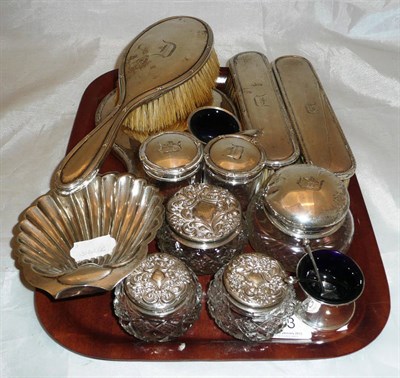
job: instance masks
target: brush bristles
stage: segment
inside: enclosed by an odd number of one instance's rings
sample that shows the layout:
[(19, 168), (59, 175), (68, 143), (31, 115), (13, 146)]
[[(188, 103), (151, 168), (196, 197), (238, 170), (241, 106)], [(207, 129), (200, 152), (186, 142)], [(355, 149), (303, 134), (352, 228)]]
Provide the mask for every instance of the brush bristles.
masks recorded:
[(212, 98), (212, 90), (215, 86), (216, 80), (219, 74), (219, 63), (217, 55), (213, 49), (209, 58), (200, 70), (195, 75), (185, 82), (160, 96), (154, 100), (147, 103), (133, 110), (125, 119), (123, 123), (123, 129), (125, 133), (141, 142), (149, 136), (162, 131), (171, 130), (184, 130), (186, 127), (186, 120), (189, 114), (197, 108), (209, 103)]

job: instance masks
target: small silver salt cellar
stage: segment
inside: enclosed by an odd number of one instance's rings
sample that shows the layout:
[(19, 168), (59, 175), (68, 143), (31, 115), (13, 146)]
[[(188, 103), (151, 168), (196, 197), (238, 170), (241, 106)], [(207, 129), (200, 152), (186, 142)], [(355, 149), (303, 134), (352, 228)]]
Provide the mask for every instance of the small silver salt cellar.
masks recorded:
[(243, 212), (245, 212), (248, 204), (252, 196), (259, 188), (262, 182), (262, 174), (265, 164), (265, 155), (263, 150), (254, 139), (246, 135), (236, 134), (230, 134), (217, 137), (208, 142), (204, 150), (205, 174), (205, 182), (226, 188), (239, 200)]
[(198, 275), (214, 274), (219, 268), (230, 261), (233, 256), (242, 252), (247, 241), (243, 225), (242, 214), (239, 202), (229, 191), (223, 188), (204, 183), (199, 183), (183, 187), (171, 197), (166, 205), (166, 220), (157, 235), (157, 240), (160, 251), (176, 256), (182, 260)]
[(152, 342), (165, 342), (183, 335), (194, 323), (198, 318), (201, 310), (202, 288), (195, 274), (180, 260), (168, 254), (158, 253), (152, 253), (127, 277), (115, 288), (114, 311), (123, 329), (128, 333), (143, 341)]
[(193, 136), (186, 132), (181, 132), (167, 131), (149, 137), (142, 143), (139, 149), (139, 157), (149, 182), (157, 186), (163, 194), (166, 200), (178, 190), (183, 187), (196, 182), (200, 182), (202, 177), (203, 149), (202, 144)]
[(260, 253), (244, 253), (235, 257), (225, 266), (218, 271), (211, 282), (208, 291), (208, 309), (217, 326), (226, 333), (238, 339), (246, 341), (262, 342), (270, 339), (284, 328), (290, 317), (294, 314), (295, 304), (295, 294), (293, 286), (278, 261)]
[(248, 229), (252, 230), (249, 234), (249, 242), (255, 250), (262, 251), (279, 261), (285, 270), (295, 273), (297, 264), (301, 257), (310, 250), (323, 249), (335, 249), (345, 253), (350, 246), (354, 232), (354, 223), (350, 208), (350, 198), (346, 185), (333, 173), (323, 168), (308, 164), (295, 164), (280, 169), (270, 176), (265, 186), (252, 200), (247, 210), (246, 219)]

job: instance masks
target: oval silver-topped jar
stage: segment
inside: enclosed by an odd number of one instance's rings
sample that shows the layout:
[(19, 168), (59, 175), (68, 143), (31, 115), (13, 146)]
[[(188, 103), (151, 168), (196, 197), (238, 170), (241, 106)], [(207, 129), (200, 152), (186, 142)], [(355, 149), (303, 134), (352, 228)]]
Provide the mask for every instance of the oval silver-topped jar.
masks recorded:
[(123, 281), (115, 288), (114, 311), (118, 318), (120, 324), (126, 332), (141, 340), (148, 341), (164, 342), (180, 336), (186, 332), (198, 318), (201, 307), (202, 289), (195, 274), (180, 260), (168, 254), (158, 253), (148, 254), (146, 259)]
[(264, 341), (268, 340), (285, 326), (289, 318), (294, 313), (295, 305), (295, 295), (293, 287), (279, 262), (261, 253), (244, 253), (235, 257), (224, 267), (217, 272), (210, 284), (208, 292), (208, 308), (217, 325), (225, 332), (236, 338), (248, 341)]
[(174, 193), (182, 187), (201, 181), (202, 172), (203, 150), (202, 144), (197, 139), (187, 132), (177, 132), (171, 131), (157, 134), (146, 139), (141, 145), (139, 149), (139, 158), (148, 177), (149, 181), (159, 187), (166, 200)]
[(204, 150), (205, 172), (205, 181), (211, 184), (220, 186), (225, 188), (232, 192), (239, 201), (244, 213), (252, 196), (258, 189), (261, 182), (261, 178), (265, 162), (265, 155), (263, 150), (253, 139), (248, 136), (237, 134), (218, 136), (210, 141), (206, 146)]
[(231, 258), (242, 251), (247, 241), (242, 221), (242, 214), (239, 202), (229, 191), (223, 188), (204, 183), (199, 183), (183, 187), (171, 197), (166, 205), (166, 220), (157, 235), (158, 247), (162, 252), (169, 253), (181, 259), (198, 275), (213, 274), (222, 266), (231, 260)]
[(336, 249), (346, 253), (351, 243), (354, 232), (354, 224), (352, 215), (349, 208), (350, 198), (345, 184), (334, 174), (326, 169), (307, 164), (296, 164), (279, 169), (271, 176), (263, 190), (254, 197), (248, 209), (247, 216), (247, 223), (250, 243), (256, 250), (265, 250), (267, 254), (281, 262), (284, 268), (289, 271), (294, 272), (298, 262), (305, 252), (305, 248), (316, 249)]

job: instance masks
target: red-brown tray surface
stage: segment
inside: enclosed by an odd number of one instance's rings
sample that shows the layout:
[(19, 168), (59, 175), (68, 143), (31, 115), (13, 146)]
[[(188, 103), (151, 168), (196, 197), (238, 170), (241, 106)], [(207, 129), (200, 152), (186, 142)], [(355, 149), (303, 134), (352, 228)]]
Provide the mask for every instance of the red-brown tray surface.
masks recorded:
[[(285, 341), (262, 343), (248, 343), (234, 339), (218, 329), (208, 314), (204, 298), (200, 319), (184, 336), (172, 342), (156, 344), (140, 342), (123, 331), (113, 313), (112, 306), (113, 293), (109, 292), (90, 297), (61, 300), (53, 300), (47, 293), (36, 289), (35, 296), (36, 313), (42, 325), (51, 337), (65, 348), (88, 357), (117, 360), (279, 360), (329, 358), (345, 355), (356, 351), (366, 346), (376, 338), (385, 326), (390, 310), (390, 301), (388, 285), (380, 254), (370, 221), (356, 177), (352, 177), (349, 187), (351, 202), (351, 209), (355, 222), (355, 233), (353, 242), (348, 254), (356, 260), (365, 274), (365, 290), (357, 303), (356, 312), (347, 329), (339, 332), (314, 332), (312, 340), (305, 342)], [(84, 93), (78, 110), (68, 146), (68, 151), (94, 127), (96, 109), (103, 98), (116, 87), (117, 71), (113, 70), (103, 75), (91, 83)], [(125, 167), (118, 159), (110, 155), (102, 167), (102, 172), (113, 171), (124, 171)], [(204, 276), (199, 278), (205, 293), (210, 276)], [(227, 69), (221, 68), (221, 77), (227, 76)], [(156, 251), (154, 242), (149, 247), (149, 251)]]

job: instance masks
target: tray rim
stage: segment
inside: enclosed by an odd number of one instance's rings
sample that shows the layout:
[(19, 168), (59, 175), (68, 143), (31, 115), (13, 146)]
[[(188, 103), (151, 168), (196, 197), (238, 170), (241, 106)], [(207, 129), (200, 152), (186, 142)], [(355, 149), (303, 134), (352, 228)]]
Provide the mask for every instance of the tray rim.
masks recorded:
[[(55, 301), (46, 293), (39, 289), (35, 290), (34, 298), (36, 314), (42, 326), (51, 338), (67, 349), (87, 357), (111, 360), (134, 360), (138, 361), (153, 360), (173, 361), (182, 360), (211, 360), (291, 360), (327, 358), (332, 358), (346, 355), (360, 350), (376, 339), (386, 325), (390, 311), (390, 294), (387, 280), (379, 250), (368, 214), (357, 179), (355, 174), (350, 181), (351, 189), (356, 192), (360, 202), (359, 206), (367, 217), (362, 221), (370, 231), (369, 238), (373, 245), (375, 253), (374, 260), (382, 278), (381, 286), (382, 296), (379, 301), (361, 305), (363, 309), (363, 315), (379, 311), (380, 313), (374, 315), (379, 324), (374, 324), (373, 329), (366, 330), (367, 334), (360, 337), (352, 343), (347, 343), (347, 336), (343, 336), (332, 341), (324, 342), (324, 336), (317, 342), (292, 342), (278, 341), (254, 344), (228, 338), (223, 340), (216, 339), (214, 343), (220, 341), (224, 347), (229, 344), (231, 353), (215, 353), (215, 345), (210, 346), (209, 339), (198, 343), (198, 353), (189, 352), (161, 354), (146, 356), (145, 350), (157, 350), (162, 349), (163, 345), (181, 345), (189, 342), (184, 338), (165, 344), (154, 345), (150, 344), (140, 345), (142, 352), (138, 353), (128, 353), (120, 358), (112, 356), (106, 351), (99, 351), (95, 343), (96, 351), (92, 350), (89, 343), (82, 347), (66, 336), (62, 328), (52, 327), (49, 322), (49, 317), (46, 313), (59, 303), (68, 303), (68, 301)], [(89, 84), (82, 96), (68, 145), (67, 151), (73, 148), (75, 144), (89, 132), (90, 128), (80, 127), (84, 123), (94, 126), (94, 114), (98, 105), (106, 94), (115, 87), (118, 74), (118, 70), (112, 70), (100, 76)], [(363, 326), (363, 319), (355, 316), (344, 335), (348, 332), (348, 338), (353, 337), (354, 327)], [(221, 67), (221, 79), (219, 83), (220, 88), (224, 86), (229, 70), (225, 67)], [(107, 168), (107, 161), (105, 169), (120, 170), (122, 166), (121, 162), (111, 162)], [(95, 301), (113, 294), (109, 292), (91, 298)], [(274, 352), (270, 354), (263, 352), (266, 349)], [(110, 157), (108, 161), (118, 160), (114, 157)], [(207, 282), (208, 278), (203, 278), (203, 285)], [(305, 345), (308, 348), (306, 354), (303, 350)], [(245, 351), (250, 349), (250, 353)]]

